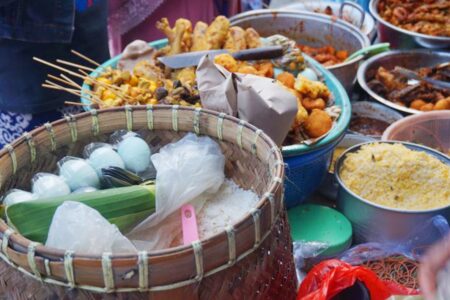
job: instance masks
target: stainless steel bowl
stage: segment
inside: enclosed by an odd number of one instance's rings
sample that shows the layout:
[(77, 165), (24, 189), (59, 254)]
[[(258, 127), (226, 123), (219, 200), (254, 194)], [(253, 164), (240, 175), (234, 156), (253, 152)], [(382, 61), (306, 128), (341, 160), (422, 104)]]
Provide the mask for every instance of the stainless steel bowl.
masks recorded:
[(377, 7), (380, 0), (371, 0), (369, 6), (370, 13), (371, 13), (378, 23), (378, 37), (381, 42), (388, 42), (391, 44), (391, 48), (398, 49), (412, 49), (420, 47), (433, 49), (450, 47), (450, 37), (436, 36), (428, 35), (406, 30), (393, 25), (382, 18), (378, 13)]
[[(275, 10), (264, 9), (251, 11), (233, 16), (230, 20), (232, 25), (245, 28), (252, 27), (263, 37), (270, 36), (276, 34), (282, 34), (296, 41), (297, 43), (315, 47), (330, 45), (338, 49), (344, 49), (352, 53), (371, 44), (370, 43), (367, 36), (354, 26), (344, 21), (326, 15), (303, 11)], [(350, 61), (327, 67), (339, 80), (348, 93), (352, 90), (359, 64), (363, 57), (361, 56)]]
[(396, 65), (410, 69), (415, 69), (423, 67), (428, 67), (450, 61), (450, 52), (441, 51), (441, 52), (425, 49), (421, 49), (417, 50), (401, 50), (391, 51), (379, 54), (365, 61), (360, 67), (357, 73), (358, 84), (374, 99), (388, 106), (405, 113), (412, 114), (420, 113), (420, 111), (402, 106), (394, 103), (382, 97), (369, 88), (368, 83), (375, 75), (379, 67), (382, 66), (387, 69), (393, 69)]
[[(364, 117), (383, 121), (389, 124), (391, 124), (403, 118), (404, 117), (400, 113), (381, 104), (375, 102), (365, 101), (361, 101), (357, 102), (352, 102), (352, 118), (359, 117)], [(382, 134), (378, 135), (366, 135), (369, 137), (375, 139), (381, 139)], [(352, 130), (350, 125), (348, 132), (360, 135), (362, 134)]]
[(331, 8), (335, 16), (339, 17), (341, 10), (342, 12), (341, 19), (344, 18), (350, 21), (350, 23), (357, 27), (361, 29), (361, 31), (367, 35), (370, 41), (374, 40), (376, 33), (376, 29), (375, 22), (371, 15), (363, 10), (364, 9), (354, 2), (346, 1), (340, 3), (329, 1), (309, 1), (305, 2), (298, 2), (289, 4), (285, 6), (279, 7), (272, 7), (274, 8), (278, 8), (286, 10), (307, 11), (312, 12), (323, 12), (327, 7)]
[[(339, 186), (335, 178), (334, 173), (330, 168), (322, 181), (319, 189), (318, 190), (319, 193), (324, 196), (331, 200), (336, 200), (338, 192)], [(367, 136), (357, 134), (347, 133), (341, 141), (337, 145), (334, 151), (338, 148), (343, 148), (347, 149), (355, 145), (371, 141), (375, 141), (375, 139)], [(331, 164), (336, 164), (333, 160), (333, 153)]]
[[(348, 189), (342, 181), (339, 174), (343, 163), (348, 153), (352, 153), (358, 151), (361, 146), (369, 143), (357, 145), (348, 149), (341, 155), (336, 163), (336, 170), (335, 174), (339, 187), (337, 203), (338, 209), (349, 219), (352, 224), (354, 235), (354, 241), (358, 243), (363, 242), (395, 242), (407, 236), (409, 232), (419, 224), (437, 215), (443, 215), (448, 221), (450, 218), (450, 205), (442, 208), (427, 210), (404, 210), (385, 207), (366, 200), (357, 195)], [(423, 151), (435, 157), (444, 163), (450, 166), (450, 158), (430, 148), (412, 143), (396, 141), (384, 141), (381, 143), (400, 143), (412, 150)]]

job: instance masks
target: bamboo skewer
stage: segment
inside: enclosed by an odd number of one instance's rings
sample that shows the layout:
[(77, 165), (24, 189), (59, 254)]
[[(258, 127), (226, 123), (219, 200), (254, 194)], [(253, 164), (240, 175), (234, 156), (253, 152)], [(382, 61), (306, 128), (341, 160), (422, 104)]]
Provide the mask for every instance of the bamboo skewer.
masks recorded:
[(49, 74), (47, 76), (52, 79), (58, 81), (62, 83), (64, 83), (70, 86), (78, 88), (79, 86), (75, 84), (74, 84), (71, 82), (53, 75)]
[(59, 63), (74, 67), (81, 69), (82, 69), (93, 72), (94, 70), (95, 72), (95, 69), (81, 65), (67, 61), (59, 59), (55, 60)]
[(60, 77), (68, 81), (69, 82), (70, 82), (75, 86), (76, 86), (81, 89), (82, 87), (77, 83), (71, 79), (67, 76), (63, 74), (60, 74)]
[[(102, 86), (107, 89), (112, 90), (113, 93), (117, 93), (128, 105), (129, 100), (133, 100), (128, 95), (124, 95), (120, 89), (120, 88), (112, 85), (101, 82), (92, 77), (88, 75), (81, 75), (77, 73), (47, 61), (41, 59), (33, 56), (33, 60), (56, 69), (87, 81), (91, 81), (96, 84)], [(88, 74), (84, 71), (81, 71), (86, 74)]]
[(96, 104), (85, 104), (78, 102), (68, 101), (63, 102), (67, 105), (78, 106), (89, 106), (91, 107), (95, 105)]
[(85, 60), (98, 67), (101, 65), (97, 62), (82, 54), (72, 49), (71, 52), (72, 53)]
[(83, 92), (87, 92), (91, 97), (91, 99), (90, 100), (95, 103), (100, 105), (102, 102), (95, 94), (90, 91), (84, 90), (73, 89), (67, 88), (58, 84), (55, 83), (48, 80), (46, 80), (44, 85), (43, 83), (43, 87), (62, 90), (81, 97), (83, 96), (82, 94)]

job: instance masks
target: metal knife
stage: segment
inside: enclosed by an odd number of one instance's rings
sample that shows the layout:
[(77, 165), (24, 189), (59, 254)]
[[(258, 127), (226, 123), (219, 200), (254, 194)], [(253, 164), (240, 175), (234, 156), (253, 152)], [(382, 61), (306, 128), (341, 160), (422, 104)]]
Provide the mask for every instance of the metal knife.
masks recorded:
[(173, 69), (176, 69), (193, 66), (197, 66), (203, 56), (207, 54), (212, 58), (220, 54), (228, 53), (236, 59), (239, 60), (251, 60), (270, 59), (279, 57), (283, 55), (283, 48), (280, 46), (266, 46), (268, 47), (263, 47), (243, 50), (231, 53), (227, 50), (223, 49), (217, 50), (212, 50), (193, 52), (189, 52), (175, 55), (158, 57), (158, 60), (165, 65)]

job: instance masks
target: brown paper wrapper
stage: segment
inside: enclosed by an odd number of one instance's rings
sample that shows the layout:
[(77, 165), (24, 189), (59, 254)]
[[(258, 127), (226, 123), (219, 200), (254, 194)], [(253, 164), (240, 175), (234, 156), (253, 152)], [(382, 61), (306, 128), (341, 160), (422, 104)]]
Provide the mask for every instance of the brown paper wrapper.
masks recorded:
[(200, 62), (196, 72), (198, 87), (203, 107), (228, 114), (237, 117), (250, 123), (261, 129), (273, 139), (277, 145), (281, 146), (291, 127), (298, 109), (296, 97), (277, 83), (272, 79), (246, 74), (242, 74), (232, 73), (220, 66), (215, 64), (208, 56), (204, 56)]

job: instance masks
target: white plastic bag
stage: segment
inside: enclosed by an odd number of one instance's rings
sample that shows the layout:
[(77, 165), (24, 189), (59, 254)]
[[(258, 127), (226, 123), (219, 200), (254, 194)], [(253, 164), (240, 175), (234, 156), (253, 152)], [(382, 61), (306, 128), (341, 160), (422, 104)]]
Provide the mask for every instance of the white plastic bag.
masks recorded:
[(225, 177), (224, 172), (225, 158), (218, 144), (209, 137), (199, 137), (189, 132), (185, 137), (175, 143), (169, 144), (160, 149), (159, 153), (152, 155), (152, 161), (157, 171), (156, 184), (156, 212), (131, 231), (128, 235), (129, 239), (147, 242), (135, 243), (137, 245), (145, 245), (145, 250), (150, 250), (167, 248), (175, 238), (181, 234), (181, 220), (179, 216), (179, 210), (184, 204), (191, 203), (197, 211), (202, 207), (207, 198), (206, 195), (216, 193), (224, 181)]
[(120, 232), (116, 225), (111, 224), (96, 210), (80, 202), (66, 201), (58, 207), (53, 217), (50, 227), (47, 240), (45, 246), (89, 254), (102, 254), (103, 252), (122, 253), (135, 253), (137, 251), (133, 244), (124, 236)]

